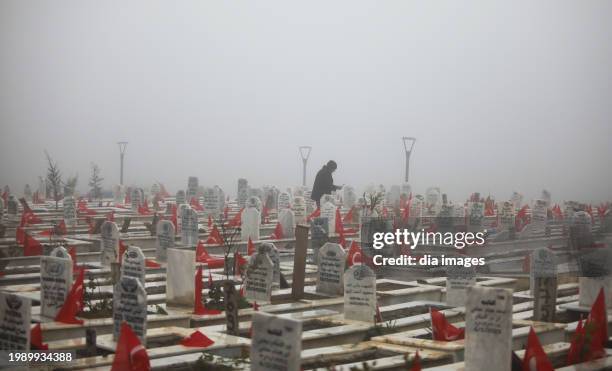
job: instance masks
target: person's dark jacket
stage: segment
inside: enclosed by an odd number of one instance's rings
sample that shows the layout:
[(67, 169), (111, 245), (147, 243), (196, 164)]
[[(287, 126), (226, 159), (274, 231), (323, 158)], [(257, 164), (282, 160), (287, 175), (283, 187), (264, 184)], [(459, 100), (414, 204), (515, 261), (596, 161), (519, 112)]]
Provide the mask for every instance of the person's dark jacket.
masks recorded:
[(340, 189), (341, 187), (334, 185), (333, 182), (332, 171), (325, 164), (318, 172), (316, 176), (311, 194), (311, 198), (315, 201), (319, 201), (324, 194), (331, 194), (332, 191)]

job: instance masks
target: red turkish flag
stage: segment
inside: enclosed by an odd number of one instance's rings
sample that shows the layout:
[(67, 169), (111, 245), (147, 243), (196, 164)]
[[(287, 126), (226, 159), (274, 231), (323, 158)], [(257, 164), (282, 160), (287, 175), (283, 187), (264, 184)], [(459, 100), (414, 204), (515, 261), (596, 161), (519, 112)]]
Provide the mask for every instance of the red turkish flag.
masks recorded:
[(202, 277), (202, 266), (200, 265), (196, 271), (195, 280), (195, 287), (194, 300), (195, 300), (193, 313), (199, 315), (214, 315), (222, 313), (218, 310), (207, 309), (202, 300), (202, 292), (203, 288)]
[(247, 245), (247, 252), (248, 256), (251, 256), (254, 252), (255, 254), (256, 250), (255, 246), (250, 237), (249, 237)]
[(43, 343), (42, 331), (40, 322), (31, 329), (31, 338), (30, 342), (33, 347), (38, 350), (48, 350), (48, 345)]
[(146, 371), (150, 370), (150, 364), (148, 355), (145, 347), (142, 346), (138, 337), (127, 323), (123, 322), (121, 325), (121, 329), (112, 366), (111, 371)]
[(77, 278), (68, 294), (62, 307), (55, 317), (55, 321), (68, 324), (82, 324), (85, 322), (76, 318), (76, 316), (83, 308), (84, 302), (83, 298), (84, 290), (84, 275), (85, 269), (79, 270)]
[(198, 330), (197, 330), (191, 334), (180, 342), (181, 345), (189, 347), (200, 347), (205, 348), (210, 346), (214, 344), (214, 341), (208, 337)]
[(522, 367), (522, 371), (555, 371), (551, 363), (543, 349), (535, 332), (532, 326), (529, 333), (528, 339), (523, 361)]
[(449, 323), (445, 318), (444, 314), (435, 309), (430, 308), (431, 321), (432, 327), (432, 334), (433, 340), (440, 341), (452, 341), (459, 340), (464, 338), (464, 329), (459, 329)]

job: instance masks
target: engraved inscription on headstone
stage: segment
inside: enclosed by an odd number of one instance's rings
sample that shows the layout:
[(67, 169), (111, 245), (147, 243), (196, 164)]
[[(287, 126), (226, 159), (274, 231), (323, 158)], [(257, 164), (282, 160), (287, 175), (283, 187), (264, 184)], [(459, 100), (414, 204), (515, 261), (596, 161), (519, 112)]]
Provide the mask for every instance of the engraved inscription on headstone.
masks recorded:
[(316, 290), (317, 292), (329, 295), (343, 295), (344, 284), (343, 279), (346, 260), (346, 254), (339, 244), (327, 242), (320, 250), (319, 253)]
[(465, 358), (465, 371), (478, 371), (491, 369), (491, 365), (496, 365), (496, 370), (505, 371), (511, 371), (512, 331), (512, 290), (473, 286), (467, 289), (467, 298), (465, 315), (466, 319)]
[(41, 315), (50, 318), (54, 318), (63, 305), (72, 285), (72, 262), (70, 258), (67, 259), (48, 256), (41, 256), (40, 261), (40, 286), (41, 308)]
[(274, 266), (272, 261), (266, 253), (255, 252), (251, 257), (246, 271), (245, 294), (247, 299), (262, 302), (270, 302), (271, 298), (273, 275)]
[(119, 231), (117, 226), (115, 222), (105, 221), (101, 228), (101, 264), (104, 266), (109, 266), (113, 262), (118, 262), (119, 240)]
[(467, 288), (476, 285), (475, 269), (472, 267), (467, 268), (462, 266), (448, 266), (446, 269), (447, 278), (446, 283), (446, 303), (450, 306), (464, 306), (466, 299), (466, 292)]
[[(31, 300), (16, 295), (0, 292), (0, 349), (4, 351), (30, 351), (30, 346)], [(8, 364), (8, 359), (3, 358), (9, 355), (5, 352), (0, 352), (0, 362), (5, 362), (1, 364)]]
[(300, 362), (302, 335), (302, 322), (290, 319), (259, 312), (253, 313), (253, 337), (251, 343), (251, 370), (256, 371), (267, 371), (271, 370), (296, 371), (300, 371)]
[(347, 319), (374, 323), (376, 311), (376, 277), (373, 271), (368, 267), (364, 265), (352, 265), (344, 274), (344, 318)]
[(129, 325), (140, 340), (141, 344), (146, 345), (147, 313), (147, 294), (144, 287), (137, 278), (126, 276), (122, 276), (119, 282), (114, 286), (113, 299), (113, 320), (114, 326), (113, 337), (116, 341), (119, 336), (122, 322), (125, 321)]
[(144, 288), (145, 285), (145, 257), (140, 248), (136, 246), (128, 246), (124, 254), (121, 258), (122, 260), (121, 271), (121, 275), (130, 277), (138, 279)]
[(157, 236), (156, 259), (161, 262), (165, 262), (167, 254), (167, 249), (174, 247), (175, 239), (175, 230), (174, 226), (172, 222), (168, 220), (162, 220), (158, 222), (156, 231)]

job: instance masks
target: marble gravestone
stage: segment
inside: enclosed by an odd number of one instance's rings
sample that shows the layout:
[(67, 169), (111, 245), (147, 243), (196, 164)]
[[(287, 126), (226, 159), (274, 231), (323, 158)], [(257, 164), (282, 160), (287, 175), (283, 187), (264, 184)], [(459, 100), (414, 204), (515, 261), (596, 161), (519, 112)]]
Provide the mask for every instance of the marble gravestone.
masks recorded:
[(320, 249), (318, 263), (316, 292), (328, 295), (334, 296), (343, 294), (344, 284), (343, 280), (346, 261), (346, 254), (343, 248), (338, 244), (328, 242)]
[(141, 193), (140, 189), (136, 188), (131, 189), (131, 194), (130, 192), (131, 200), (131, 207), (132, 211), (137, 211), (139, 207), (144, 200), (145, 199), (141, 199)]
[(322, 202), (320, 217), (323, 218), (327, 218), (328, 222), (328, 233), (330, 234), (334, 234), (335, 232), (335, 226), (336, 208), (334, 204), (330, 202), (326, 202), (323, 204)]
[(286, 192), (281, 192), (278, 196), (277, 209), (280, 213), (281, 210), (288, 209), (291, 207), (290, 202), (290, 197), (288, 193)]
[(441, 198), (441, 192), (439, 187), (429, 187), (426, 191), (425, 199), (426, 205), (427, 208), (433, 211), (433, 215), (437, 214), (438, 209), (439, 210)]
[(191, 207), (187, 204), (182, 204), (178, 206), (177, 215), (177, 233), (182, 233), (182, 217), (185, 209), (189, 208)]
[(293, 200), (293, 210), (295, 223), (296, 225), (301, 224), (305, 224), (308, 215), (307, 214), (306, 203), (303, 196), (296, 196)]
[(195, 250), (167, 248), (166, 301), (169, 306), (184, 306), (192, 308), (194, 304), (195, 280)]
[(295, 221), (294, 212), (290, 209), (281, 209), (278, 214), (278, 221), (282, 227), (284, 238), (295, 238)]
[(259, 197), (255, 196), (250, 196), (247, 200), (246, 206), (244, 207), (249, 208), (253, 208), (257, 209), (261, 214), (262, 210), (262, 203)]
[(557, 290), (557, 265), (555, 253), (546, 248), (539, 248), (533, 251), (531, 259), (530, 279), (531, 292), (534, 299), (533, 320), (538, 321), (551, 322), (555, 321)]
[(501, 209), (499, 213), (499, 232), (503, 231), (507, 231), (515, 227), (515, 215), (513, 206), (511, 202), (506, 201), (502, 204)]
[(167, 248), (174, 248), (175, 238), (175, 230), (174, 226), (172, 222), (168, 220), (160, 220), (157, 225), (156, 231), (157, 235), (156, 260), (160, 262), (166, 262), (167, 258)]
[(253, 371), (268, 371), (272, 370), (293, 371), (299, 371), (301, 364), (302, 322), (300, 321), (260, 312), (254, 312), (252, 321), (253, 337), (251, 341), (251, 365), (250, 369)]
[(111, 263), (118, 261), (119, 245), (119, 232), (116, 222), (106, 221), (101, 225), (101, 264), (107, 267), (111, 265)]
[(548, 217), (548, 206), (546, 201), (538, 199), (534, 201), (532, 208), (531, 217), (531, 223), (525, 226), (529, 228), (529, 235), (536, 235), (541, 236), (545, 234), (547, 225)]
[(175, 199), (177, 206), (186, 203), (186, 198), (185, 191), (181, 190), (180, 190), (176, 192)]
[(261, 213), (254, 207), (246, 207), (243, 211), (241, 217), (241, 241), (248, 241), (249, 237), (253, 241), (258, 241), (260, 237)]
[(139, 339), (142, 345), (146, 347), (147, 311), (147, 294), (145, 288), (137, 278), (122, 275), (118, 283), (114, 286), (113, 293), (113, 340), (118, 341), (121, 328), (121, 324), (124, 320), (130, 326)]
[(77, 217), (76, 202), (74, 197), (70, 196), (63, 199), (63, 218), (65, 223), (67, 227), (72, 227), (76, 226), (77, 222)]
[(198, 199), (198, 190), (199, 182), (198, 178), (194, 176), (190, 176), (189, 178), (188, 176), (188, 184), (186, 194), (186, 198), (187, 202), (185, 203), (190, 203), (194, 198)]
[(468, 226), (467, 224), (468, 231), (474, 233), (481, 232), (483, 223), (484, 215), (484, 202), (469, 202), (468, 205)]
[(124, 254), (121, 258), (122, 262), (121, 267), (121, 276), (131, 277), (137, 279), (141, 283), (144, 288), (145, 284), (145, 257), (140, 248), (136, 246), (128, 246)]
[(220, 216), (219, 215), (222, 210), (220, 199), (220, 195), (216, 188), (212, 188), (208, 187), (210, 188), (206, 188), (203, 194), (203, 203), (205, 214), (206, 216), (210, 215), (214, 217)]
[[(20, 296), (4, 292), (0, 292), (0, 349), (4, 351), (23, 351), (28, 352), (30, 348), (31, 318), (31, 300)], [(0, 362), (5, 362), (0, 364), (8, 364), (8, 354), (5, 352), (0, 352)]]
[(318, 256), (320, 248), (327, 242), (329, 241), (329, 224), (327, 218), (318, 217), (311, 220), (311, 227), (310, 229), (311, 233), (310, 246), (313, 252), (313, 259), (315, 263), (318, 261)]
[(187, 205), (186, 207), (182, 209), (181, 218), (181, 242), (183, 246), (189, 247), (196, 246), (198, 242), (199, 237), (198, 232), (198, 216), (196, 211)]
[(278, 250), (274, 244), (269, 242), (265, 242), (257, 246), (257, 252), (259, 252), (267, 254), (273, 264), (273, 288), (278, 288), (280, 285), (280, 258)]
[(374, 272), (368, 266), (359, 264), (350, 267), (344, 274), (344, 318), (348, 320), (353, 320), (374, 323), (375, 320), (377, 300), (376, 295), (376, 277)]
[(467, 268), (463, 266), (447, 266), (446, 271), (447, 276), (446, 283), (446, 303), (450, 306), (463, 306), (465, 305), (467, 289), (475, 285), (476, 283), (475, 269), (472, 267)]
[(59, 258), (67, 259), (71, 259), (71, 258), (67, 250), (62, 246), (57, 246), (50, 252), (49, 256)]
[(40, 296), (41, 300), (40, 311), (41, 315), (48, 318), (54, 318), (63, 305), (72, 285), (72, 275), (73, 267), (71, 258), (61, 258), (49, 256), (41, 256), (40, 261)]
[(496, 365), (496, 370), (503, 371), (511, 371), (512, 333), (512, 290), (497, 288), (489, 288), (481, 286), (473, 286), (467, 289), (467, 295), (465, 315), (466, 319), (465, 336), (465, 371), (479, 371), (491, 369), (491, 365)]
[(271, 302), (272, 286), (273, 282), (274, 264), (268, 255), (262, 252), (256, 252), (251, 256), (246, 270), (245, 289), (245, 294), (247, 299), (259, 302), (263, 302), (267, 303)]
[(601, 248), (585, 254), (580, 257), (578, 262), (580, 270), (579, 285), (579, 305), (585, 307), (591, 307), (602, 287), (605, 294), (606, 308), (612, 309), (612, 279), (612, 250), (609, 248)]
[(239, 207), (241, 208), (245, 207), (247, 198), (248, 198), (248, 182), (245, 178), (240, 178), (239, 180), (238, 178), (237, 197), (237, 202)]

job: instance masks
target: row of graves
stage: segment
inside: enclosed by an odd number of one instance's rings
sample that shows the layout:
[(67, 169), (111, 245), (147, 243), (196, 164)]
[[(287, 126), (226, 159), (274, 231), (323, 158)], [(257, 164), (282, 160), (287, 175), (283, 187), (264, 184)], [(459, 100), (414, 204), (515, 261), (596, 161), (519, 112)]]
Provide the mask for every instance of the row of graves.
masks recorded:
[[(42, 351), (59, 356), (46, 363), (30, 361), (32, 368), (69, 370), (84, 369), (144, 370), (148, 369), (359, 370), (604, 370), (612, 368), (612, 272), (608, 211), (602, 207), (594, 213), (579, 204), (566, 205), (560, 219), (549, 199), (544, 207), (538, 200), (525, 209), (520, 201), (494, 204), (475, 195), (460, 208), (435, 189), (413, 198), (404, 186), (399, 194), (376, 189), (358, 198), (350, 187), (322, 199), (317, 209), (303, 189), (281, 192), (274, 187), (252, 189), (240, 178), (236, 200), (229, 200), (218, 187), (203, 188), (190, 176), (187, 189), (171, 196), (160, 187), (124, 189), (117, 187), (113, 200), (84, 201), (74, 194), (58, 202), (24, 199), (2, 207), (3, 236), (0, 240), (0, 350)], [(399, 228), (456, 233), (487, 230), (486, 243), (480, 247), (467, 244), (460, 249), (442, 240), (415, 247), (390, 244), (381, 249), (374, 248), (374, 235)], [(420, 263), (416, 266), (380, 266), (373, 263), (377, 253), (390, 258), (412, 255)], [(432, 259), (445, 255), (465, 259), (486, 258), (486, 266), (444, 265)], [(4, 352), (0, 366), (17, 365)]]

